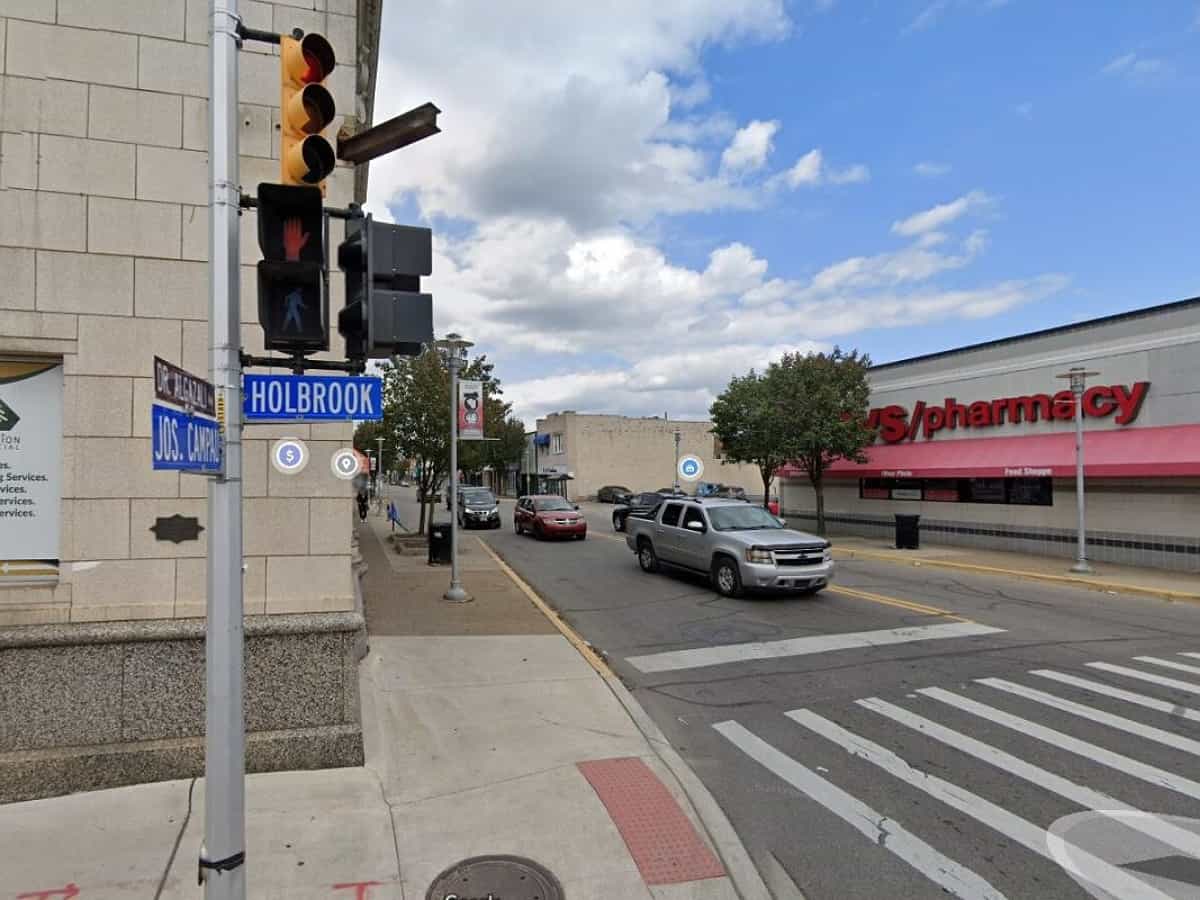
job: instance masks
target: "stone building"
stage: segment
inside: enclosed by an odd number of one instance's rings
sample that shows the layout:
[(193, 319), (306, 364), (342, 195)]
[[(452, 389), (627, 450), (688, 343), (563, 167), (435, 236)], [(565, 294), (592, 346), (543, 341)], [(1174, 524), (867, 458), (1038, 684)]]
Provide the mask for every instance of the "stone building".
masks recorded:
[(724, 459), (711, 428), (711, 422), (584, 414), (564, 410), (538, 420), (532, 449), (536, 454), (536, 471), (541, 479), (543, 488), (560, 487), (563, 494), (572, 500), (594, 497), (599, 488), (608, 485), (624, 486), (636, 491), (650, 491), (672, 486), (675, 481), (675, 432), (680, 433), (679, 456), (694, 455), (704, 464), (700, 480), (741, 486), (751, 495), (762, 495), (762, 479), (757, 467), (730, 463)]
[[(7, 521), (0, 504), (0, 800), (202, 771), (207, 530), (192, 540), (168, 540), (156, 523), (177, 515), (207, 525), (205, 478), (151, 469), (152, 360), (156, 355), (204, 378), (209, 374), (208, 302), (207, 113), (209, 0), (0, 0), (0, 397), (9, 407), (0, 424), (0, 479), (20, 477)], [(352, 504), (347, 483), (334, 478), (328, 463), (334, 451), (351, 443), (352, 425), (246, 425), (244, 526), (248, 757), (250, 769), (354, 764), (361, 760), (354, 651), (361, 633), (352, 551)], [(251, 27), (285, 33), (296, 27), (325, 34), (340, 62), (328, 83), (350, 128), (371, 122), (381, 0), (241, 0), (242, 19)], [(246, 42), (240, 55), (240, 183), (248, 194), (262, 181), (279, 181), (278, 47)], [(247, 210), (241, 228), (241, 336), (247, 352), (263, 353), (256, 304), (256, 220)], [(301, 475), (283, 475), (268, 464), (268, 448), (282, 435), (306, 440), (312, 459)], [(366, 170), (340, 166), (327, 183), (330, 206), (365, 200)], [(342, 278), (331, 277), (330, 320), (343, 302)], [(331, 244), (344, 232), (334, 221)]]

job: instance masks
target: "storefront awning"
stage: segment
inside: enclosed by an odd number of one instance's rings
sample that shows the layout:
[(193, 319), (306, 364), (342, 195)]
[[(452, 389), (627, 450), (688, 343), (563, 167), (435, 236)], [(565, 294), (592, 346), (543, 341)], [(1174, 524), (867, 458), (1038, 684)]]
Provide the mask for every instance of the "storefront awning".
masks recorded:
[[(839, 459), (826, 471), (829, 477), (935, 478), (1032, 477), (1044, 476), (1067, 477), (1075, 475), (1074, 433), (1062, 433), (981, 439), (937, 440), (876, 445), (867, 449), (868, 463), (860, 465)], [(1089, 477), (1165, 477), (1200, 476), (1200, 425), (1116, 429), (1086, 433), (1084, 440), (1085, 474)], [(784, 477), (804, 477), (804, 469), (789, 464), (777, 473)]]

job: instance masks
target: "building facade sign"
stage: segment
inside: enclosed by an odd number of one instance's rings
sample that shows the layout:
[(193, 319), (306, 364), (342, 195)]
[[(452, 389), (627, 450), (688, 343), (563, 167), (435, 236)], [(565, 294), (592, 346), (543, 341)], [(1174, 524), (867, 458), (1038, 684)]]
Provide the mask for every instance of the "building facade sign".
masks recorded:
[[(60, 362), (0, 360), (0, 544), (1, 562), (59, 560), (61, 485), (62, 481), (64, 373)], [(4, 574), (20, 574), (7, 565)]]
[[(914, 440), (919, 436), (928, 440), (944, 429), (987, 429), (1026, 422), (1073, 421), (1075, 413), (1074, 397), (1068, 389), (1053, 393), (1042, 393), (966, 403), (949, 396), (939, 404), (928, 404), (918, 399), (911, 409), (897, 404), (870, 409), (867, 425), (878, 430), (879, 439), (888, 444)], [(1134, 423), (1150, 388), (1150, 381), (1139, 381), (1128, 385), (1097, 385), (1087, 389), (1081, 398), (1084, 418), (1112, 417), (1115, 424), (1122, 426)]]

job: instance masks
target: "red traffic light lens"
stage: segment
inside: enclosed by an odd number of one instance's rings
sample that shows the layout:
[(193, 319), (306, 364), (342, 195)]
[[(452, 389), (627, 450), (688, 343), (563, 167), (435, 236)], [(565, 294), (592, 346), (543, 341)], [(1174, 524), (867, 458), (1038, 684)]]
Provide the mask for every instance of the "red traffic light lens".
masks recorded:
[(322, 81), (332, 73), (336, 63), (335, 55), (332, 47), (324, 37), (315, 33), (309, 33), (300, 42), (300, 48), (306, 68), (300, 76), (300, 80), (304, 83), (313, 83)]

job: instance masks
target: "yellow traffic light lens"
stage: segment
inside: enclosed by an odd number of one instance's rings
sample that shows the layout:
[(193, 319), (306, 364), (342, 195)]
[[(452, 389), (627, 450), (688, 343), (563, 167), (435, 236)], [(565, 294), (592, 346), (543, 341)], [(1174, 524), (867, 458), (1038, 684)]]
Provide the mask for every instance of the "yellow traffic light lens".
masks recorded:
[(335, 104), (332, 96), (324, 86), (317, 84), (309, 84), (288, 99), (284, 115), (286, 120), (283, 126), (296, 132), (310, 135), (321, 133), (332, 121), (335, 114)]

